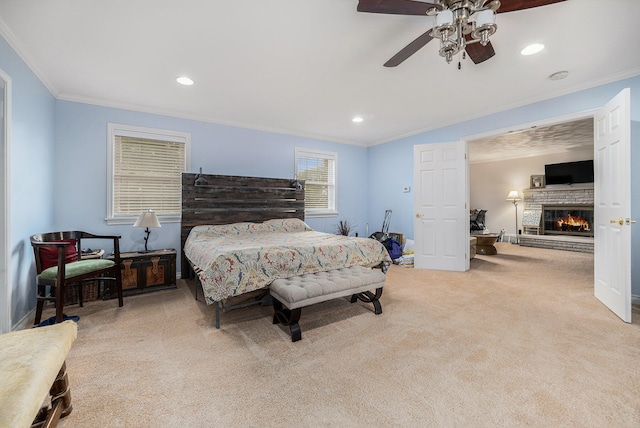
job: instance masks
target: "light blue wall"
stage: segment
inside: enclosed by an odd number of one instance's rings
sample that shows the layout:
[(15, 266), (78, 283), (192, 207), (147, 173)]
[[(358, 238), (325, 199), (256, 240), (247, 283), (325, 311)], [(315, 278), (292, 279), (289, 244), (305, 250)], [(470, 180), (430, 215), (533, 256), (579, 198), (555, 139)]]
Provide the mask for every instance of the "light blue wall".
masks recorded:
[[(196, 173), (201, 166), (205, 173), (216, 174), (290, 178), (294, 178), (294, 149), (299, 147), (338, 152), (338, 217), (310, 218), (306, 220), (311, 227), (319, 231), (334, 232), (339, 219), (348, 219), (360, 226), (359, 233), (363, 236), (367, 217), (366, 183), (362, 178), (367, 176), (367, 148), (198, 121), (58, 100), (56, 104), (56, 184), (58, 188), (74, 190), (64, 192), (53, 203), (56, 228), (62, 229), (80, 229), (98, 233), (121, 234), (121, 251), (138, 250), (144, 246), (143, 230), (127, 226), (108, 226), (105, 222), (106, 213), (107, 165), (106, 159), (107, 141), (107, 124), (110, 122), (191, 133), (191, 170)], [(161, 229), (152, 230), (149, 243), (149, 248), (174, 248), (180, 250), (180, 223), (163, 223)]]
[[(631, 164), (640, 166), (640, 76), (624, 80), (498, 113), (397, 140), (370, 148), (368, 153), (369, 163), (369, 223), (374, 223), (378, 228), (382, 223), (382, 214), (387, 209), (393, 209), (390, 230), (402, 233), (409, 238), (413, 238), (413, 188), (411, 193), (402, 193), (402, 188), (413, 184), (413, 145), (443, 142), (457, 141), (471, 135), (475, 135), (519, 125), (591, 110), (603, 106), (620, 91), (627, 87), (631, 88), (632, 152)], [(632, 228), (632, 262), (632, 278), (634, 295), (640, 295), (640, 267), (637, 262), (640, 258), (640, 227), (636, 226)], [(632, 217), (638, 219), (640, 215), (640, 173), (636, 168), (632, 168)]]
[(35, 270), (33, 266), (33, 255), (29, 241), (29, 236), (35, 233), (50, 230), (54, 224), (51, 210), (56, 196), (53, 169), (55, 121), (54, 123), (55, 99), (41, 82), (31, 71), (4, 39), (0, 37), (0, 68), (11, 78), (12, 90), (11, 108), (12, 120), (10, 126), (9, 147), (10, 151), (9, 158), (10, 177), (9, 182), (11, 199), (8, 201), (10, 216), (12, 295), (12, 321), (15, 325), (35, 304)]

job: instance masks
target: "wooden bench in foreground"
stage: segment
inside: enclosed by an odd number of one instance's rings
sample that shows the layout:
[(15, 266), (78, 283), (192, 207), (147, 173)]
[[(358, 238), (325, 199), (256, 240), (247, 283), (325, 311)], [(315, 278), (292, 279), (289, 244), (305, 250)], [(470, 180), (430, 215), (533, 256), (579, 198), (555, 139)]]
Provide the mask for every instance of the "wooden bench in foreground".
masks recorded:
[(74, 321), (67, 321), (54, 325), (17, 331), (0, 335), (0, 427), (22, 428), (27, 427), (55, 427), (59, 419), (68, 415), (72, 409), (70, 391), (65, 362), (68, 353), (77, 336), (77, 327)]
[(270, 293), (273, 299), (274, 312), (273, 323), (289, 326), (293, 343), (301, 339), (301, 332), (298, 322), (300, 318), (302, 307), (350, 295), (352, 304), (358, 300), (373, 304), (375, 315), (383, 312), (379, 301), (386, 277), (380, 269), (372, 269), (361, 266), (352, 267), (274, 280), (270, 286)]

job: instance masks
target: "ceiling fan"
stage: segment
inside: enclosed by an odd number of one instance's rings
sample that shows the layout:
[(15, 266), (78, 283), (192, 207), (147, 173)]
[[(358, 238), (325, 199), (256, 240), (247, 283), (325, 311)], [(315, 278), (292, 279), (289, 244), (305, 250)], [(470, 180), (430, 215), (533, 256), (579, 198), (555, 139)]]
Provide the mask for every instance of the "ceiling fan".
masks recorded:
[(454, 56), (460, 52), (466, 52), (474, 63), (478, 64), (487, 60), (494, 56), (495, 52), (488, 38), (495, 33), (497, 27), (494, 21), (496, 13), (502, 13), (549, 5), (567, 0), (429, 0), (429, 2), (420, 0), (359, 0), (357, 11), (375, 13), (410, 15), (426, 15), (435, 17), (433, 27), (421, 35), (401, 50), (384, 64), (385, 67), (395, 67), (410, 57), (434, 38), (440, 39), (440, 48), (439, 53), (449, 64)]

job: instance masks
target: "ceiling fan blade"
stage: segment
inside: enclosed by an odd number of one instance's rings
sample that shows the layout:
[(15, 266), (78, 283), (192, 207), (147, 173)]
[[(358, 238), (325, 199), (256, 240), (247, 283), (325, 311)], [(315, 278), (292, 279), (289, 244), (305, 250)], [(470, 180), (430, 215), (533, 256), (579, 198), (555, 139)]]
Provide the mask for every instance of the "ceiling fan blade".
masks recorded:
[(388, 14), (417, 15), (426, 15), (427, 11), (434, 8), (441, 10), (443, 6), (436, 4), (428, 3), (419, 1), (405, 0), (359, 0), (357, 8), (357, 12), (383, 13)]
[(432, 40), (431, 31), (432, 30), (428, 30), (417, 38), (396, 54), (383, 65), (386, 67), (395, 67), (403, 62)]
[(501, 5), (497, 11), (497, 13), (502, 13), (520, 10), (544, 6), (564, 1), (567, 0), (500, 0)]
[[(468, 55), (475, 64), (481, 63), (489, 59), (495, 55), (495, 51), (490, 42), (489, 42), (484, 47), (481, 43), (477, 43), (467, 44), (465, 49)], [(467, 39), (468, 41), (471, 35), (467, 35)]]

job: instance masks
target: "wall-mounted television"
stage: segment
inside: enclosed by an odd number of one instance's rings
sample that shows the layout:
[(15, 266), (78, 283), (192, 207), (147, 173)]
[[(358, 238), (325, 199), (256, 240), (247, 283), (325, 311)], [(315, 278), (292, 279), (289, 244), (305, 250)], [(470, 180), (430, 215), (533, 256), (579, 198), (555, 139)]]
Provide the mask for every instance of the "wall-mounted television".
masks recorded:
[(583, 161), (579, 161), (545, 165), (545, 179), (546, 185), (585, 183), (594, 183), (594, 177), (593, 160), (587, 160)]

